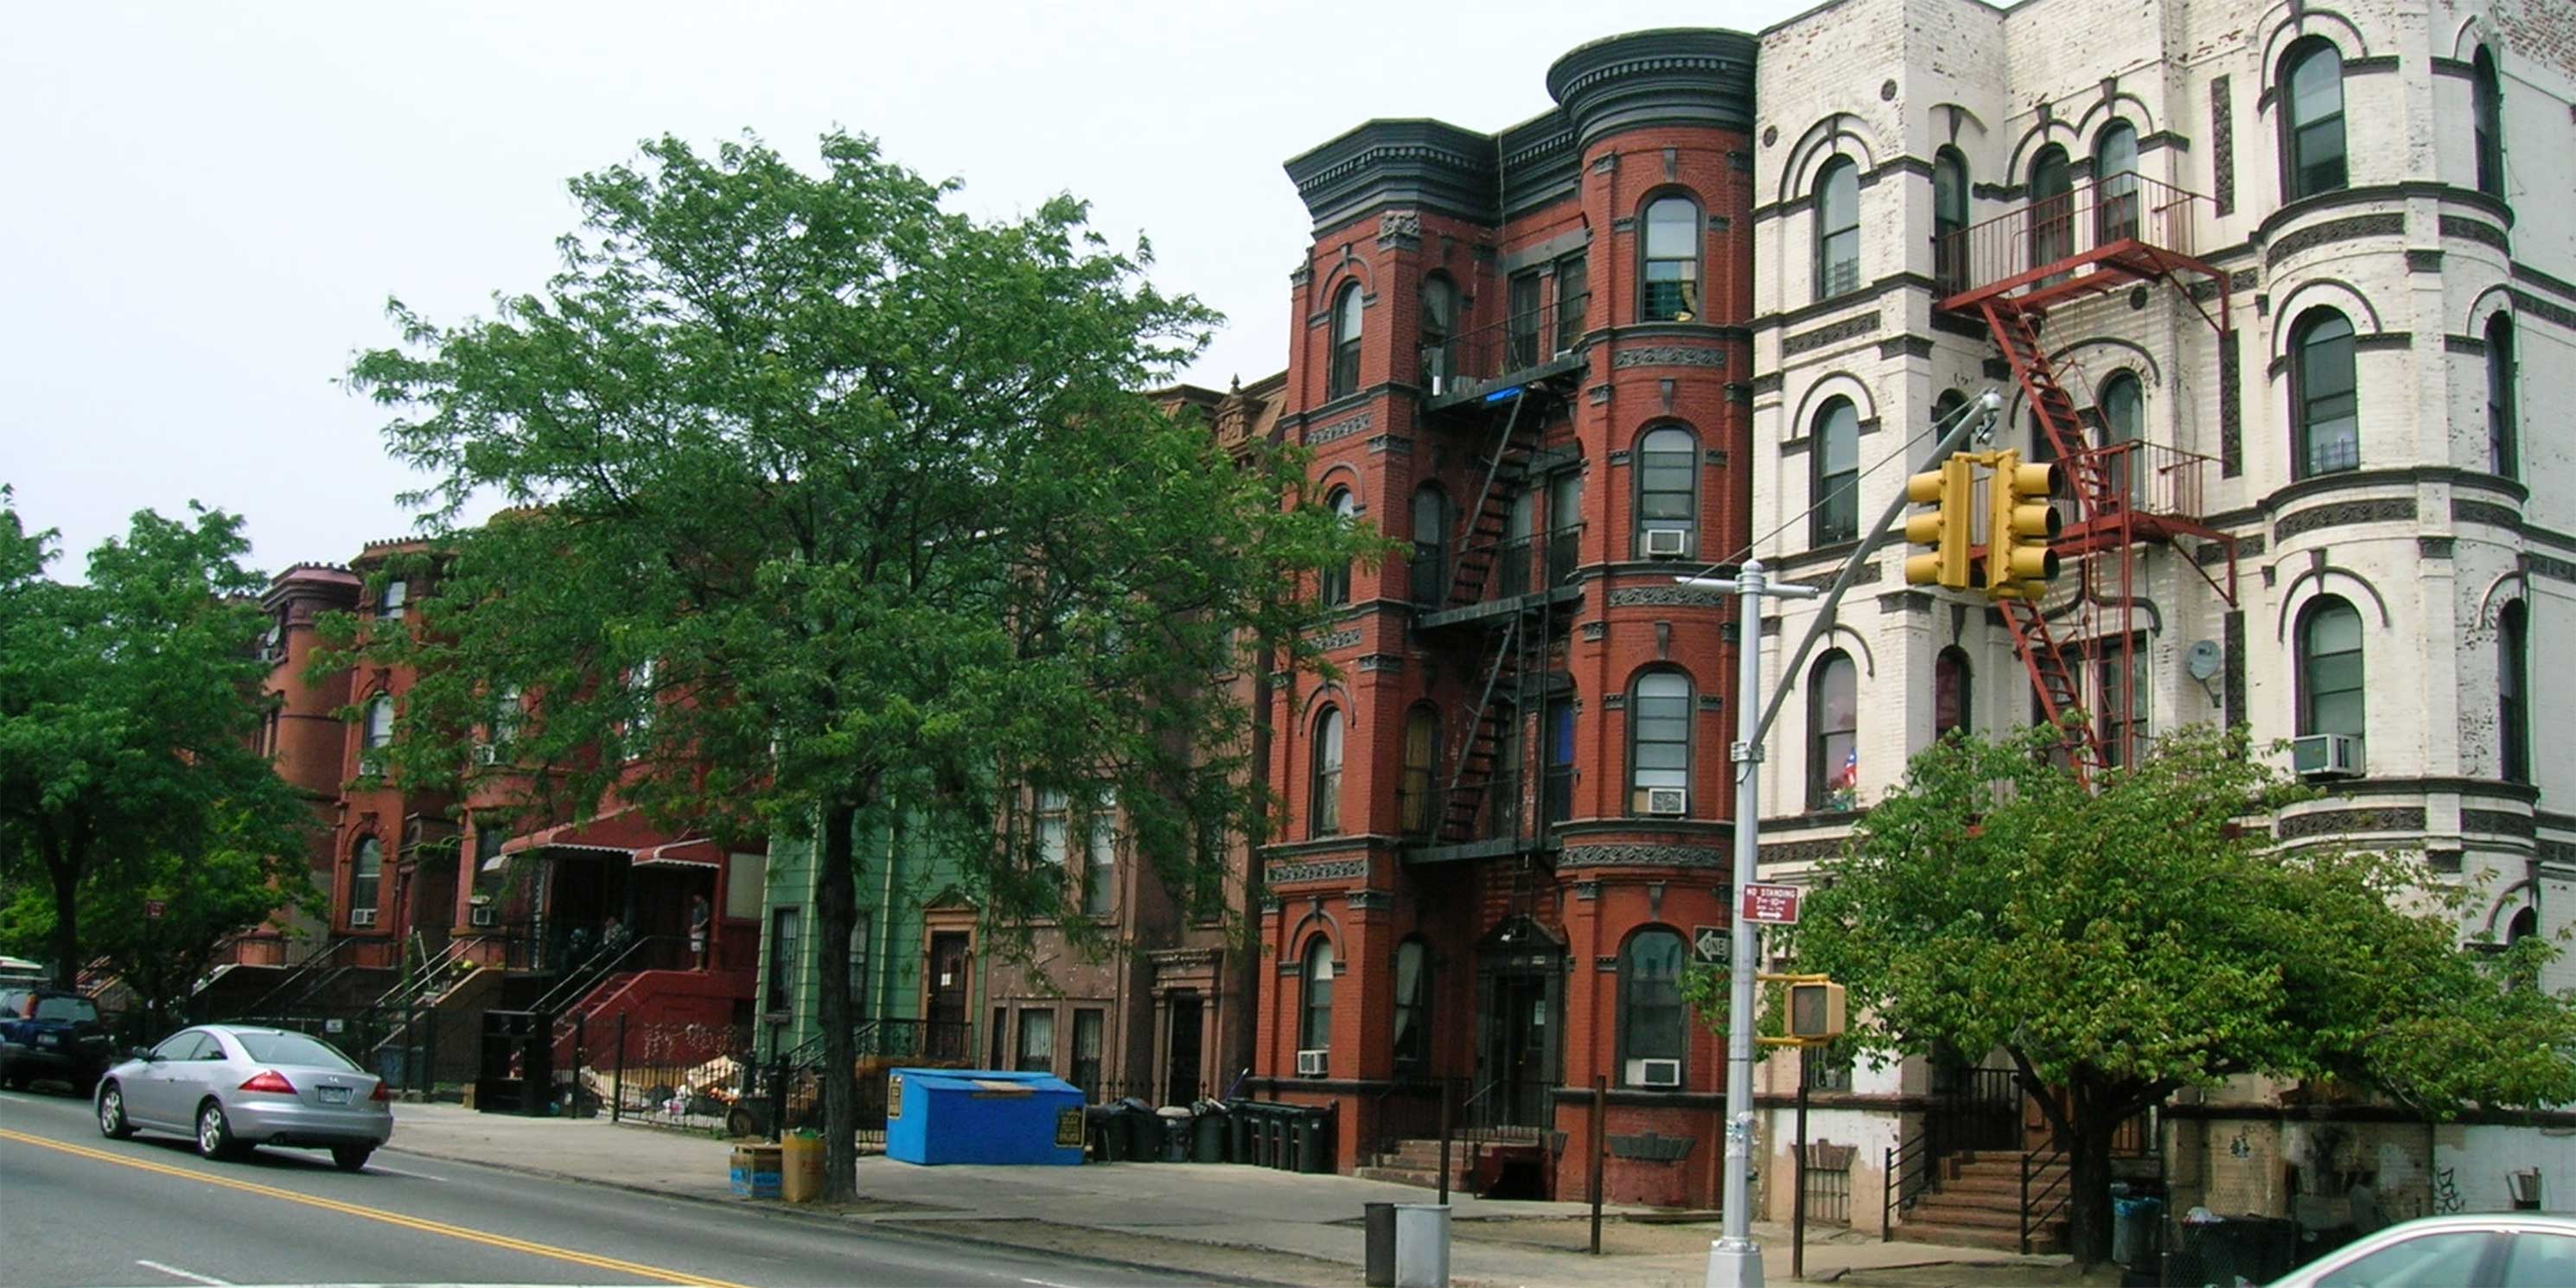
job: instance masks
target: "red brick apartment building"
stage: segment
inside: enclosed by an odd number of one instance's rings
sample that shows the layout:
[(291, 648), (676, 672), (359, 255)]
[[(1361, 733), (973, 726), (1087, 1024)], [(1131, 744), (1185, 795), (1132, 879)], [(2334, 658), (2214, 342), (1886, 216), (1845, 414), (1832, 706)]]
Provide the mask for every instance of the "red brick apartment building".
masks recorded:
[(1736, 555), (1748, 541), (1755, 39), (1717, 30), (1657, 30), (1578, 46), (1548, 71), (1551, 110), (1492, 136), (1429, 120), (1372, 120), (1287, 163), (1314, 221), (1314, 243), (1292, 276), (1292, 340), (1280, 432), (1313, 450), (1312, 479), (1332, 504), (1411, 544), (1411, 558), (1324, 574), (1313, 590), (1339, 613), (1321, 630), (1340, 678), (1288, 677), (1270, 690), (1271, 779), (1287, 803), (1281, 841), (1267, 848), (1260, 930), (1268, 962), (1255, 1048), (1256, 1088), (1283, 1100), (1334, 1106), (1337, 1167), (1395, 1166), (1436, 1124), (1432, 1084), (1449, 1086), (1489, 1168), (1530, 1191), (1580, 1192), (1595, 1079), (1608, 1083), (1608, 1197), (1619, 1202), (1706, 1206), (1716, 1195), (1724, 1048), (1682, 1005), (1676, 980), (1698, 940), (1724, 934), (1734, 627), (1722, 597), (1675, 579)]

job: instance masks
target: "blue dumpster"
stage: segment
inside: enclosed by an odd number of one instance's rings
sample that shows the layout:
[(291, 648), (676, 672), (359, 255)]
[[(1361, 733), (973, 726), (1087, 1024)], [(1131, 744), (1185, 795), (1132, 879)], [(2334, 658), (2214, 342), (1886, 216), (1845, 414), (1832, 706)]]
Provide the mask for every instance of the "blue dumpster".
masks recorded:
[(891, 1159), (921, 1165), (956, 1163), (1077, 1165), (1083, 1162), (1086, 1135), (1085, 1096), (1069, 1083), (1048, 1074), (944, 1069), (897, 1068), (889, 1071), (886, 1154)]

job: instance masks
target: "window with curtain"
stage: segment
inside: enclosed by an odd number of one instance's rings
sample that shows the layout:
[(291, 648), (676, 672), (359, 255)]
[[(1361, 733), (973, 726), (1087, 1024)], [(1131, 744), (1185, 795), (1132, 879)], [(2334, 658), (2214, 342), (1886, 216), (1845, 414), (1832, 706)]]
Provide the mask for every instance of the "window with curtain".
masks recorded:
[(1362, 293), (1356, 282), (1344, 286), (1336, 297), (1332, 320), (1332, 347), (1328, 377), (1327, 398), (1336, 398), (1351, 394), (1358, 389), (1363, 305)]
[(2042, 148), (2034, 157), (2030, 173), (2027, 239), (2029, 250), (2028, 268), (2040, 268), (2073, 255), (2073, 201), (2070, 163), (2063, 147), (2052, 144)]
[(384, 619), (399, 620), (405, 616), (408, 600), (408, 581), (402, 578), (393, 578), (386, 583), (379, 599), (378, 615)]
[(1022, 1009), (1018, 1014), (1018, 1039), (1014, 1069), (1021, 1072), (1052, 1073), (1054, 1068), (1053, 1029), (1054, 1015), (1052, 1009)]
[(1668, 530), (1683, 532), (1683, 555), (1695, 553), (1698, 514), (1697, 487), (1700, 474), (1696, 438), (1688, 429), (1669, 425), (1651, 430), (1639, 439), (1635, 455), (1637, 483), (1635, 554), (1641, 556), (1648, 552), (1647, 531)]
[(1859, 467), (1859, 420), (1855, 406), (1847, 399), (1830, 399), (1814, 418), (1811, 445), (1811, 494), (1816, 508), (1811, 513), (1811, 545), (1820, 546), (1856, 539), (1859, 528), (1859, 501), (1857, 490)]
[(366, 837), (359, 841), (353, 856), (349, 903), (350, 910), (375, 910), (379, 904), (383, 854), (382, 844), (375, 837)]
[(1319, 936), (1310, 944), (1304, 959), (1302, 977), (1299, 1050), (1328, 1050), (1330, 1045), (1335, 965), (1334, 951), (1329, 940)]
[(1654, 671), (1637, 678), (1629, 704), (1631, 735), (1630, 764), (1630, 812), (1643, 813), (1649, 808), (1648, 791), (1654, 788), (1687, 788), (1689, 784), (1690, 722), (1693, 699), (1689, 677), (1674, 671)]
[(1116, 881), (1117, 832), (1115, 825), (1116, 798), (1113, 794), (1106, 794), (1092, 815), (1083, 876), (1082, 912), (1090, 916), (1104, 916), (1112, 910)]
[(2348, 182), (2342, 68), (2339, 51), (2321, 38), (2299, 42), (2286, 56), (2283, 64), (2284, 200), (2295, 200), (2345, 188)]
[(1427, 945), (1420, 938), (1408, 938), (1399, 944), (1394, 960), (1393, 983), (1394, 999), (1392, 1053), (1399, 1068), (1420, 1069), (1428, 1065), (1431, 1053), (1430, 1031), (1430, 996)]
[(488, 733), (490, 742), (495, 746), (505, 746), (516, 739), (524, 711), (522, 692), (518, 685), (503, 686), (494, 696)]
[(389, 746), (392, 737), (395, 709), (394, 701), (389, 695), (380, 693), (370, 700), (366, 709), (363, 732), (363, 746), (369, 750), (379, 750)]
[(1073, 1047), (1068, 1080), (1088, 1093), (1088, 1098), (1096, 1100), (1102, 1085), (1105, 1026), (1105, 1012), (1097, 1008), (1078, 1008), (1073, 1013), (1074, 1024)]
[(1813, 810), (1846, 810), (1856, 807), (1858, 775), (1856, 728), (1856, 668), (1849, 655), (1834, 649), (1819, 659), (1810, 671), (1808, 700), (1809, 720), (1809, 808)]
[(2140, 482), (2144, 478), (2139, 447), (2127, 446), (2141, 441), (2143, 410), (2142, 387), (2136, 376), (2125, 371), (2113, 374), (2102, 386), (2096, 403), (2101, 422), (2103, 461), (2113, 495), (2134, 506), (2140, 502)]
[(2514, 326), (2511, 314), (2500, 311), (2491, 316), (2485, 327), (2488, 431), (2491, 469), (2503, 478), (2518, 477), (2518, 419), (2516, 407), (2516, 363)]
[(1584, 332), (1588, 299), (1588, 261), (1582, 254), (1559, 260), (1555, 270), (1555, 353), (1565, 353), (1574, 349)]
[(2517, 600), (2505, 606), (2500, 616), (2498, 644), (2500, 761), (2501, 777), (2507, 782), (2526, 783), (2531, 781), (2530, 731), (2528, 697), (2528, 616), (2525, 601)]
[(1678, 932), (1658, 927), (1638, 930), (1623, 947), (1618, 964), (1618, 1034), (1623, 1085), (1641, 1086), (1641, 1061), (1652, 1059), (1681, 1060), (1687, 1051), (1687, 1018), (1679, 985), (1685, 953), (1684, 939)]
[(1937, 289), (1945, 296), (1960, 293), (1969, 287), (1968, 241), (1963, 235), (1969, 224), (1971, 186), (1968, 166), (1963, 154), (1957, 148), (1945, 146), (1936, 153), (1933, 171), (1934, 220), (1934, 271)]
[(1644, 259), (1639, 306), (1639, 321), (1691, 321), (1700, 313), (1700, 211), (1697, 204), (1684, 196), (1666, 196), (1649, 203), (1644, 214)]
[(1937, 739), (1953, 731), (1971, 731), (1972, 669), (1965, 651), (1955, 645), (1943, 648), (1936, 657), (1934, 673), (1933, 735)]
[(1456, 292), (1454, 284), (1445, 276), (1435, 274), (1425, 279), (1421, 289), (1418, 349), (1421, 382), (1434, 396), (1446, 391), (1449, 377), (1456, 371), (1450, 346), (1456, 322)]
[(1819, 175), (1814, 186), (1815, 233), (1814, 298), (1825, 299), (1858, 290), (1860, 249), (1857, 167), (1850, 159), (1838, 157), (1828, 162)]
[(1448, 588), (1448, 561), (1446, 548), (1450, 525), (1446, 496), (1437, 488), (1425, 485), (1414, 493), (1411, 509), (1413, 555), (1410, 570), (1411, 600), (1417, 605), (1437, 607), (1446, 600)]
[(2294, 474), (2301, 478), (2359, 469), (2355, 332), (2341, 313), (2328, 309), (2314, 309), (2303, 315), (2293, 331), (2291, 353)]
[(2298, 682), (2298, 733), (2361, 736), (2364, 730), (2365, 679), (2361, 616), (2351, 603), (2336, 596), (2323, 596), (2311, 602), (2302, 613), (2297, 640)]
[(1310, 836), (1319, 837), (1335, 835), (1341, 831), (1339, 801), (1341, 790), (1344, 747), (1343, 717), (1337, 708), (1327, 708), (1317, 718), (1311, 756)]
[(1036, 793), (1034, 806), (1036, 851), (1039, 862), (1060, 868), (1066, 864), (1069, 853), (1069, 813), (1067, 796), (1062, 790), (1042, 789)]
[(1437, 711), (1427, 706), (1416, 706), (1407, 715), (1404, 736), (1402, 774), (1399, 790), (1399, 822), (1405, 835), (1426, 836), (1434, 832), (1441, 818), (1435, 807), (1439, 732)]
[[(1319, 600), (1325, 606), (1346, 605), (1351, 599), (1352, 567), (1346, 563), (1337, 567), (1323, 569), (1319, 581)], [(1328, 496), (1326, 504), (1329, 511), (1345, 524), (1356, 521), (1357, 506), (1354, 494), (1346, 487), (1335, 487)]]
[(2481, 46), (2472, 58), (2472, 109), (2477, 188), (2480, 192), (2500, 198), (2505, 196), (2500, 82), (2494, 58), (2487, 48)]
[(2140, 201), (2138, 133), (2125, 121), (2115, 121), (2105, 126), (2097, 138), (2095, 156), (2096, 223), (2095, 236), (2097, 246), (2140, 236)]

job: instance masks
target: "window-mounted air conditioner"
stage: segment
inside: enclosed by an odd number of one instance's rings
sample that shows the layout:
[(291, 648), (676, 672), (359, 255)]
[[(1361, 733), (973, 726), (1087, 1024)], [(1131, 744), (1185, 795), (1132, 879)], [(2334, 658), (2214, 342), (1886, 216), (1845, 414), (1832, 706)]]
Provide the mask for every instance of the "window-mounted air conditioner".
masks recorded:
[(487, 905), (476, 905), (469, 909), (469, 925), (476, 927), (492, 927), (497, 925), (497, 909)]
[(1296, 1057), (1298, 1077), (1321, 1077), (1326, 1074), (1328, 1050), (1323, 1049), (1299, 1050)]
[(494, 744), (477, 742), (473, 745), (471, 751), (472, 763), (478, 766), (492, 766), (498, 763), (498, 749)]
[(2361, 739), (2355, 736), (2334, 734), (2313, 734), (2293, 738), (2291, 746), (2294, 772), (2306, 778), (2333, 778), (2358, 777), (2365, 771)]
[(350, 910), (349, 923), (352, 927), (367, 927), (376, 925), (378, 910), (373, 908), (358, 908)]
[(1680, 1059), (1640, 1058), (1626, 1061), (1627, 1081), (1632, 1086), (1656, 1088), (1678, 1088), (1682, 1083), (1682, 1065)]
[(1680, 558), (1687, 554), (1688, 530), (1680, 528), (1650, 528), (1644, 532), (1644, 549), (1648, 558)]
[(1662, 816), (1679, 816), (1687, 813), (1688, 792), (1686, 788), (1676, 787), (1653, 787), (1646, 790), (1646, 814)]
[(359, 757), (357, 768), (358, 776), (364, 778), (382, 777), (383, 763), (380, 757), (370, 755)]

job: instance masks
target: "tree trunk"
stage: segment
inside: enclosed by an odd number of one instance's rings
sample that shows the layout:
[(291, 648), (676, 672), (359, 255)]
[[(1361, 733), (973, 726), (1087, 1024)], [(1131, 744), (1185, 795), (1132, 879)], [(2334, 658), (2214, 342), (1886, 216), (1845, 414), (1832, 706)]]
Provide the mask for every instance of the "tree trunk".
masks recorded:
[(55, 957), (55, 986), (67, 990), (76, 990), (82, 965), (79, 948), (77, 897), (81, 865), (66, 854), (59, 859), (49, 856), (47, 865), (55, 895), (55, 921), (52, 938)]
[(819, 985), (818, 1009), (823, 1055), (820, 1082), (824, 1111), (825, 1163), (822, 1196), (826, 1201), (843, 1201), (855, 1196), (856, 1133), (858, 1104), (849, 969), (856, 903), (852, 837), (858, 810), (849, 804), (835, 804), (824, 810), (818, 848), (820, 863), (817, 886), (818, 937), (814, 951)]
[(2119, 1118), (2104, 1114), (2099, 1107), (2078, 1104), (2074, 1138), (2068, 1150), (2069, 1173), (2068, 1182), (2069, 1253), (2081, 1269), (2107, 1262), (2110, 1258), (2112, 1226), (2111, 1194), (2111, 1143)]

